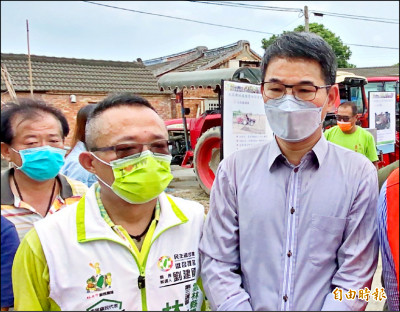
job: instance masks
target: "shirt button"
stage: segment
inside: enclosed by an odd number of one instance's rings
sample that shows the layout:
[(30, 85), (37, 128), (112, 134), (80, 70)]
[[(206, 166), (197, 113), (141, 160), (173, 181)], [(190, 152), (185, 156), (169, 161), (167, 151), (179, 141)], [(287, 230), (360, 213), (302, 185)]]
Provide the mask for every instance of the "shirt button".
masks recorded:
[(293, 256), (292, 255), (292, 253), (289, 249), (289, 253), (288, 251), (287, 255), (289, 257)]
[(294, 172), (297, 173), (299, 169), (297, 166), (295, 169), (294, 167)]
[(290, 211), (290, 212), (292, 215), (295, 211), (296, 210), (292, 207)]
[(288, 296), (286, 295), (285, 296), (284, 294), (283, 299), (285, 302), (288, 300)]

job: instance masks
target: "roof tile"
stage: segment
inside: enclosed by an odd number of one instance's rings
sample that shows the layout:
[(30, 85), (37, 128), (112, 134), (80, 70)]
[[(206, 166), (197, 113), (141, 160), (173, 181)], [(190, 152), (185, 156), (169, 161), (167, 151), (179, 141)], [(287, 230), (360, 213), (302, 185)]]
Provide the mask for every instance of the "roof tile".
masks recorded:
[[(35, 91), (107, 92), (126, 91), (137, 93), (154, 94), (165, 94), (165, 92), (159, 91), (157, 84), (157, 79), (150, 70), (145, 67), (142, 63), (136, 62), (127, 62), (96, 60), (41, 56), (31, 55), (31, 60), (33, 84)], [(15, 91), (25, 91), (29, 90), (28, 58), (26, 54), (9, 54), (1, 53), (1, 63), (5, 64), (13, 82)], [(1, 91), (7, 90), (2, 78), (1, 81)]]

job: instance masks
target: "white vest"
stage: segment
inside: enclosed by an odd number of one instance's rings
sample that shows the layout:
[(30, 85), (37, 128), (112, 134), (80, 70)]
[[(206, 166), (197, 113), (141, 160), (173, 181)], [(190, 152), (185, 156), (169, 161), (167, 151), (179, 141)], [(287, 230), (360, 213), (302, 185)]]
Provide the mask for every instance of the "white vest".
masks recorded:
[(164, 192), (159, 197), (161, 207), (160, 218), (152, 238), (152, 243), (144, 267), (140, 268), (129, 242), (117, 235), (101, 216), (92, 187), (79, 203), (35, 223), (36, 229), (48, 264), (50, 281), (50, 296), (62, 310), (90, 310), (97, 311), (120, 310), (153, 310), (166, 311), (199, 310), (203, 299), (201, 291), (196, 283), (199, 276), (199, 258), (198, 247), (204, 221), (204, 207), (198, 203), (170, 196), (171, 203)]

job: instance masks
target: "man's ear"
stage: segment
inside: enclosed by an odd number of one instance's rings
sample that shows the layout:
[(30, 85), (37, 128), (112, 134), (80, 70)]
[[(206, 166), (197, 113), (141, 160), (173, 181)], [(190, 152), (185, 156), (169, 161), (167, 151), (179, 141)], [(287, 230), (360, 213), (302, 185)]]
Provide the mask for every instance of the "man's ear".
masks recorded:
[(1, 153), (2, 157), (8, 161), (12, 160), (11, 159), (10, 152), (11, 154), (11, 149), (10, 145), (7, 144), (3, 142), (1, 142)]
[(263, 100), (263, 101), (265, 104), (268, 99), (269, 98), (264, 97), (264, 83), (262, 83), (261, 86), (261, 91), (260, 89)]
[(335, 109), (335, 104), (337, 101), (340, 102), (339, 97), (339, 89), (337, 84), (334, 84), (330, 89), (328, 95), (328, 112), (334, 111)]
[(83, 152), (81, 152), (79, 156), (79, 161), (82, 167), (83, 167), (88, 171), (95, 174), (96, 172), (95, 168), (94, 168), (92, 163), (94, 159), (93, 155), (89, 152), (85, 151)]

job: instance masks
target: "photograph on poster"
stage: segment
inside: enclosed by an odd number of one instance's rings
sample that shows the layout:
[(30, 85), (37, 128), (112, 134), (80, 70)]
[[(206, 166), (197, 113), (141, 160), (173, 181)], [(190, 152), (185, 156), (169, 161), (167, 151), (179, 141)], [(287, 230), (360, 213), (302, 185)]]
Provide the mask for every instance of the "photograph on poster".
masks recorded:
[(383, 112), (379, 113), (375, 113), (375, 128), (378, 130), (386, 129), (390, 129), (390, 113), (388, 112)]
[(395, 110), (396, 100), (396, 93), (391, 91), (382, 92), (378, 91), (370, 91), (368, 94), (368, 100), (370, 112), (369, 113), (369, 125), (377, 130), (377, 138), (376, 145), (378, 150), (384, 154), (394, 152), (395, 138), (395, 118), (396, 114)]
[(266, 118), (265, 114), (255, 114), (247, 112), (243, 112), (239, 111), (233, 111), (232, 121), (233, 120), (232, 126), (234, 135), (235, 134), (251, 133), (258, 134), (264, 134), (266, 126)]

